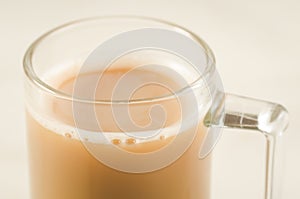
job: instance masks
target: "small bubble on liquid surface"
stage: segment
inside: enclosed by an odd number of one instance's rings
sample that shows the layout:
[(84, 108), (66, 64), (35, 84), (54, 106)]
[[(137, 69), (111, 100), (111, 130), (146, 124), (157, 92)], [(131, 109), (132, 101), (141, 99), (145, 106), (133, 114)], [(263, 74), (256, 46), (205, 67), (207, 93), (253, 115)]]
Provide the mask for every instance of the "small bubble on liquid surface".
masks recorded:
[(63, 135), (67, 138), (72, 138), (72, 135), (70, 133), (66, 133)]
[(165, 140), (165, 136), (163, 135), (161, 135), (160, 138), (160, 140)]
[(126, 144), (135, 144), (136, 142), (137, 141), (133, 138), (130, 138), (126, 140)]
[(119, 139), (114, 139), (110, 141), (113, 143), (111, 144), (117, 145), (121, 143), (121, 140)]

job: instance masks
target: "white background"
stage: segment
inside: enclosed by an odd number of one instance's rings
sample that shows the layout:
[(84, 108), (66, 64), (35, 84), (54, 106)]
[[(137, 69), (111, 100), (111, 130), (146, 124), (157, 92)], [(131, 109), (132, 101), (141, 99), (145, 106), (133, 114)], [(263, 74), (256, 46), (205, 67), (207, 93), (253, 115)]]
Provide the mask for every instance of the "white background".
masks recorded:
[[(68, 21), (84, 17), (112, 14), (130, 14), (156, 17), (171, 21), (184, 26), (196, 33), (208, 43), (215, 53), (217, 60), (217, 67), (222, 77), (226, 91), (277, 102), (286, 106), (290, 113), (290, 126), (286, 134), (286, 152), (284, 174), (283, 199), (295, 199), (300, 198), (300, 174), (299, 169), (300, 135), (296, 126), (300, 124), (300, 108), (299, 104), (300, 96), (300, 3), (296, 0), (223, 0), (173, 1), (154, 0), (144, 1), (140, 0), (132, 1), (125, 0), (95, 1), (62, 0), (42, 1), (1, 1), (0, 2), (0, 53), (1, 61), (0, 86), (1, 90), (0, 117), (1, 121), (0, 130), (1, 135), (0, 144), (0, 199), (28, 199), (28, 180), (23, 106), (22, 72), (22, 57), (29, 44), (41, 34), (54, 27)], [(215, 199), (263, 199), (263, 178), (264, 138), (257, 133), (226, 130), (215, 151), (213, 187), (213, 194)]]

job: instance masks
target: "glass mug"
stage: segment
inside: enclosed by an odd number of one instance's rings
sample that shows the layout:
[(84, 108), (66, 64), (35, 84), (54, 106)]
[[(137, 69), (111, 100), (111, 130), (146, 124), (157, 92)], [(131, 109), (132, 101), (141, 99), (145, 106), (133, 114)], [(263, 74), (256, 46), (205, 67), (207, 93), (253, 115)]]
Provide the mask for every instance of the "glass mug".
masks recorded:
[[(224, 127), (253, 130), (262, 133), (267, 141), (266, 178), (265, 199), (273, 199), (280, 198), (280, 173), (278, 152), (282, 133), (287, 128), (288, 118), (286, 110), (280, 105), (272, 103), (224, 93), (215, 66), (214, 55), (204, 41), (186, 29), (171, 23), (145, 17), (113, 16), (86, 19), (66, 24), (50, 31), (34, 42), (28, 50), (24, 58), (27, 135), (29, 154), (31, 199), (94, 199), (131, 198), (156, 199), (160, 198), (185, 199), (211, 199), (210, 187), (211, 152), (220, 134), (220, 129)], [(194, 54), (199, 64), (195, 66), (185, 57), (157, 47), (164, 43), (181, 53), (185, 45), (180, 43), (180, 37), (190, 40), (201, 51), (198, 55), (191, 47), (186, 56)], [(136, 41), (140, 41), (141, 48), (129, 49), (123, 47), (137, 47), (132, 44)], [(154, 40), (162, 35), (167, 36), (162, 40)], [(122, 54), (120, 49), (128, 51)], [(111, 63), (109, 58), (114, 58)]]

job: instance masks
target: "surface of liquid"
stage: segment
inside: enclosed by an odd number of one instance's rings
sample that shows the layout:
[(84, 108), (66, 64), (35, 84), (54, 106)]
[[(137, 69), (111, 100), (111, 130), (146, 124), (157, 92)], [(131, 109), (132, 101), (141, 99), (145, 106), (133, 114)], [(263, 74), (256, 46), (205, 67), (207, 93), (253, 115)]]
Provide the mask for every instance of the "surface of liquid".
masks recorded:
[[(187, 125), (183, 128), (173, 128), (180, 124), (187, 115), (181, 111), (186, 106), (173, 99), (144, 104), (138, 104), (112, 109), (111, 105), (103, 104), (93, 105), (95, 120), (91, 119), (88, 111), (91, 105), (78, 104), (74, 115), (74, 102), (50, 97), (41, 98), (41, 104), (46, 108), (42, 110), (32, 107), (28, 107), (27, 116), (27, 125), (31, 180), (31, 191), (32, 199), (155, 199), (209, 199), (210, 175), (210, 156), (200, 161), (198, 157), (199, 149), (205, 134), (205, 129), (198, 123), (191, 125)], [(91, 89), (95, 99), (113, 100), (151, 98), (170, 94), (181, 86), (170, 76), (159, 74), (153, 71), (139, 70), (130, 71), (127, 67), (100, 72), (81, 73), (78, 77), (60, 75), (55, 77), (59, 90), (71, 94), (76, 93), (76, 97), (91, 98)], [(96, 137), (100, 134), (107, 135), (104, 143)], [(146, 131), (153, 132), (147, 140), (142, 133)], [(85, 129), (86, 134), (75, 133), (74, 129)], [(130, 121), (125, 119), (130, 114)], [(97, 78), (97, 85), (93, 84)], [(158, 132), (157, 129), (165, 129)]]

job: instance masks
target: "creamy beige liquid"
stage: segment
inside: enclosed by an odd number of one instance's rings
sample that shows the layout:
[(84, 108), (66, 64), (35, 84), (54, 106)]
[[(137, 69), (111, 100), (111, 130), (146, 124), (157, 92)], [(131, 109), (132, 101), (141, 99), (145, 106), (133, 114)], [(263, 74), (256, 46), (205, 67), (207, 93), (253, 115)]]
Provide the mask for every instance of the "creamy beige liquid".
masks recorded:
[[(204, 136), (204, 128), (199, 124), (192, 128), (187, 128), (177, 135), (161, 134), (148, 141), (139, 142), (133, 138), (119, 138), (107, 140), (111, 143), (96, 143), (86, 137), (83, 143), (73, 134), (62, 128), (56, 128), (39, 119), (34, 115), (43, 115), (32, 107), (31, 111), (27, 111), (27, 125), (30, 165), (31, 187), (31, 199), (38, 199), (210, 199), (210, 157), (200, 160), (198, 156), (200, 145)], [(136, 70), (128, 74), (128, 68), (110, 70), (103, 73), (102, 77), (98, 83), (95, 95), (96, 99), (109, 99), (114, 95), (113, 99), (121, 99), (128, 94), (122, 92), (126, 88), (134, 87), (146, 81), (152, 81), (159, 82), (173, 89), (178, 86), (172, 78), (150, 71)], [(87, 150), (86, 146), (90, 146), (101, 152), (105, 152), (112, 158), (119, 159), (121, 168), (126, 162), (119, 158), (117, 152), (109, 151), (113, 146), (130, 153), (145, 154), (153, 152), (158, 154), (157, 158), (152, 159), (145, 165), (133, 159), (130, 166), (141, 167), (149, 167), (149, 172), (142, 172), (132, 173), (111, 168), (101, 162)], [(97, 118), (101, 127), (101, 132), (96, 127), (89, 123), (89, 118), (85, 118), (84, 107), (80, 109), (80, 128), (86, 129), (94, 133), (108, 132), (118, 134), (121, 130), (114, 120), (111, 108), (107, 105), (97, 105), (95, 109)], [(74, 121), (71, 102), (48, 97), (45, 103), (50, 116), (63, 125), (74, 126)], [(158, 121), (151, 122), (151, 120), (160, 120), (160, 112), (149, 117), (147, 111), (152, 104), (144, 105), (134, 105), (129, 107), (132, 119), (139, 127), (152, 130), (162, 124)], [(197, 126), (199, 127), (191, 144), (183, 154), (173, 162), (166, 164), (160, 168), (152, 169), (148, 164), (158, 165), (174, 153), (176, 149), (160, 153), (160, 149), (166, 148), (176, 140), (176, 148), (183, 146), (195, 130)], [(178, 123), (181, 113), (178, 101), (170, 99), (158, 103), (165, 109), (165, 120), (163, 129)], [(154, 97), (170, 94), (169, 90), (162, 86), (154, 84), (142, 87), (132, 94), (131, 99), (136, 99)], [(99, 72), (92, 72), (79, 75), (82, 84), (77, 87), (77, 95), (85, 96), (91, 80), (99, 77)], [(55, 78), (61, 80), (57, 87), (68, 94), (73, 92), (75, 77), (62, 74)], [(129, 78), (122, 80), (122, 87), (113, 94), (112, 90), (122, 76), (127, 73)]]

